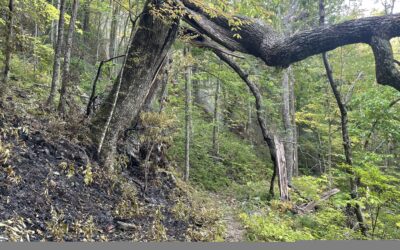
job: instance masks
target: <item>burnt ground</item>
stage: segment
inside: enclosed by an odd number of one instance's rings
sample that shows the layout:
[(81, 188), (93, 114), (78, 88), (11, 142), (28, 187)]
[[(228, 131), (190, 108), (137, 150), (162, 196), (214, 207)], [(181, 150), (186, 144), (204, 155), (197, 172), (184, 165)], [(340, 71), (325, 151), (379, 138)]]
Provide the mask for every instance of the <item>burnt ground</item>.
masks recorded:
[(134, 166), (126, 164), (112, 174), (99, 167), (91, 157), (89, 144), (70, 128), (65, 127), (69, 124), (47, 118), (29, 115), (16, 108), (7, 108), (3, 106), (0, 111), (0, 241), (219, 241), (223, 240), (224, 228), (218, 208), (206, 197), (175, 177), (172, 170), (167, 168), (158, 169), (149, 183), (146, 191), (143, 190), (143, 182), (135, 176)]

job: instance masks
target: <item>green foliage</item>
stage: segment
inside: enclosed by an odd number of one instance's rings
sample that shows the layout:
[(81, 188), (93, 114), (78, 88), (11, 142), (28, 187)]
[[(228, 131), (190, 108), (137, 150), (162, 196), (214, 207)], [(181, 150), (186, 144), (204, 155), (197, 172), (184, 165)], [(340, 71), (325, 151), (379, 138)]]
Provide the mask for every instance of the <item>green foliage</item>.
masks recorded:
[(240, 217), (244, 224), (247, 230), (247, 236), (250, 241), (277, 242), (281, 241), (288, 242), (293, 242), (301, 240), (314, 240), (313, 236), (307, 231), (302, 228), (302, 230), (297, 230), (293, 228), (293, 222), (285, 217), (283, 219), (279, 214), (275, 214), (271, 212), (267, 214), (257, 215), (253, 215), (241, 214)]

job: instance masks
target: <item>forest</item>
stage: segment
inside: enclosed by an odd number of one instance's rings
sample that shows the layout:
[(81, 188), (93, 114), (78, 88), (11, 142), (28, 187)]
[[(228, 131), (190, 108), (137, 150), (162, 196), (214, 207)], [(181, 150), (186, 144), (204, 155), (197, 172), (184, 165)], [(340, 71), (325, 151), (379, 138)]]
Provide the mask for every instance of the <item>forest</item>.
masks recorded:
[(0, 0), (0, 242), (74, 241), (195, 242), (291, 242), (311, 240), (400, 240), (400, 2), (395, 0), (66, 0)]

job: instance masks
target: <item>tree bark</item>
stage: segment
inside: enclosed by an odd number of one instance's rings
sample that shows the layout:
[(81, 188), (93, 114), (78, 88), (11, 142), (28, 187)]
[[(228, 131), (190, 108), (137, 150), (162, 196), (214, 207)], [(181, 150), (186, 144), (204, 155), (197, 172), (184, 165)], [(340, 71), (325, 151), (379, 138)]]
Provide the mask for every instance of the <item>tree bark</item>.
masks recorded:
[(2, 83), (0, 86), (0, 99), (2, 99), (5, 94), (7, 90), (7, 84), (8, 84), (10, 68), (13, 44), (13, 39), (14, 9), (14, 0), (9, 0), (8, 9), (7, 21), (6, 28), (5, 43), (4, 52), (5, 57), (4, 62), (4, 66), (2, 79)]
[(69, 99), (69, 94), (70, 94), (67, 88), (69, 88), (70, 82), (70, 68), (72, 48), (74, 29), (75, 31), (75, 24), (77, 17), (78, 10), (79, 0), (75, 0), (73, 1), (72, 12), (66, 43), (65, 49), (63, 69), (62, 80), (58, 110), (60, 112), (61, 116), (64, 116), (66, 111), (67, 100)]
[(160, 8), (158, 1), (152, 0), (148, 0), (145, 5), (144, 11), (139, 20), (139, 27), (131, 39), (124, 65), (111, 91), (105, 101), (101, 106), (98, 113), (92, 119), (90, 127), (90, 135), (96, 148), (98, 154), (99, 160), (103, 165), (113, 169), (114, 155), (116, 147), (116, 142), (123, 133), (132, 123), (137, 116), (141, 109), (145, 99), (150, 90), (155, 76), (162, 64), (176, 36), (178, 24), (176, 20), (163, 20), (150, 14), (150, 2), (156, 8)]
[(65, 22), (64, 18), (65, 12), (65, 0), (59, 0), (59, 9), (60, 13), (57, 27), (58, 27), (57, 35), (54, 58), (53, 71), (50, 93), (47, 102), (47, 106), (52, 107), (53, 105), (57, 87), (58, 86), (60, 71), (60, 66), (62, 49), (64, 33), (64, 26)]

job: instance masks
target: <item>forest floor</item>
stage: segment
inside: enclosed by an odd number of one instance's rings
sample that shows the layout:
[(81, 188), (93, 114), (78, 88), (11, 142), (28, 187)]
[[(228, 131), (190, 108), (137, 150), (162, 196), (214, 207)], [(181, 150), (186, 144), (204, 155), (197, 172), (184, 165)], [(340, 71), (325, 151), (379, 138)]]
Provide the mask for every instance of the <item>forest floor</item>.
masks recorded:
[[(0, 241), (223, 241), (224, 227), (223, 214), (218, 206), (205, 194), (184, 183), (169, 169), (160, 169), (154, 179), (150, 181), (147, 191), (143, 192), (140, 180), (133, 175), (130, 167), (120, 170), (118, 174), (111, 175), (92, 160), (91, 151), (84, 139), (75, 137), (79, 134), (66, 134), (71, 128), (66, 129), (67, 123), (49, 118), (45, 115), (39, 115), (26, 112), (26, 107), (19, 106), (9, 107), (2, 106), (0, 116)], [(233, 225), (232, 232), (236, 232), (237, 223), (228, 216), (227, 224)], [(24, 94), (22, 98), (28, 101), (28, 94)]]

